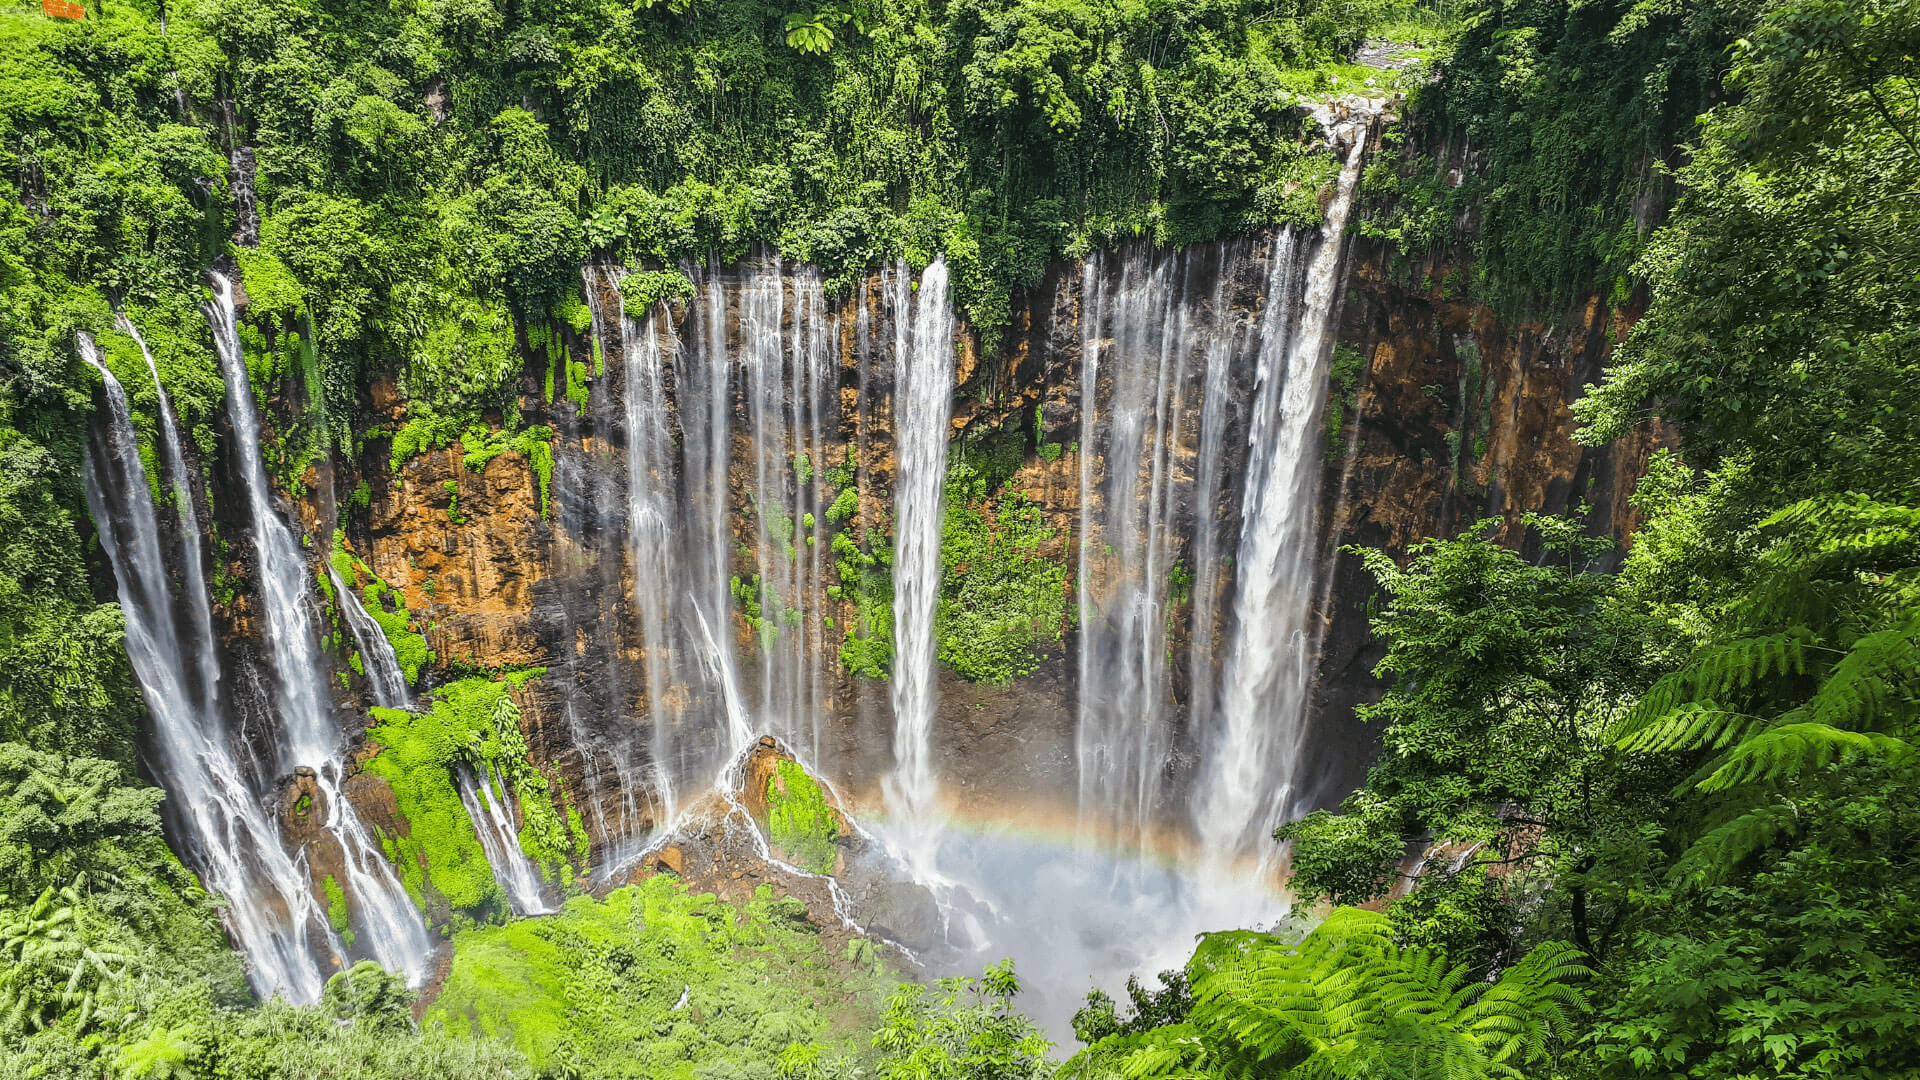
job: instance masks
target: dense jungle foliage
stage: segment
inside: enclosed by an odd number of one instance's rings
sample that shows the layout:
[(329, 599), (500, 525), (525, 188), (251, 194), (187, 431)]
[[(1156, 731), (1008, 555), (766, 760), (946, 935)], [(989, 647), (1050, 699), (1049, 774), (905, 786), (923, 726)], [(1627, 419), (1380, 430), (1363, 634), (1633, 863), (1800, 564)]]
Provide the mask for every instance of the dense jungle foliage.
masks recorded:
[[(384, 373), (449, 430), (511, 402), (520, 350), (580, 329), (579, 264), (591, 252), (657, 271), (769, 242), (844, 279), (881, 257), (947, 255), (972, 325), (989, 337), (1047, 258), (1141, 233), (1172, 244), (1318, 214), (1310, 197), (1325, 165), (1299, 152), (1293, 100), (1351, 79), (1338, 62), (1395, 4), (1325, 0), (830, 2), (795, 12), (751, 0), (381, 5), (266, 2), (96, 5), (76, 24), (19, 6), (0, 19), (0, 473), (0, 1075), (31, 1077), (1037, 1077), (1055, 1072), (1008, 967), (929, 988), (894, 983), (861, 939), (833, 948), (780, 897), (725, 904), (659, 878), (537, 921), (461, 926), (445, 995), (416, 1019), (412, 994), (371, 964), (337, 974), (318, 1008), (254, 1002), (208, 897), (167, 849), (133, 743), (142, 708), (86, 548), (78, 459), (96, 386), (71, 350), (74, 330), (98, 332), (116, 371), (143, 363), (111, 305), (136, 315), (194, 444), (209, 457), (222, 387), (198, 304), (202, 269), (236, 260), (255, 299), (254, 341), (304, 379), (333, 439), (352, 445), (364, 380)], [(1639, 485), (1640, 526), (1619, 570), (1575, 522), (1530, 516), (1536, 560), (1495, 545), (1489, 525), (1393, 557), (1360, 552), (1380, 583), (1380, 759), (1346, 803), (1283, 828), (1300, 893), (1341, 905), (1310, 933), (1220, 932), (1122, 1008), (1096, 994), (1075, 1025), (1086, 1046), (1058, 1074), (1087, 1077), (1894, 1077), (1920, 1074), (1920, 505), (1917, 501), (1920, 302), (1920, 0), (1461, 0), (1426, 6), (1457, 27), (1389, 155), (1369, 168), (1360, 233), (1393, 246), (1405, 274), (1465, 266), (1453, 281), (1505, 310), (1556, 313), (1590, 290), (1643, 314), (1578, 409), (1593, 444), (1656, 421), (1679, 438)], [(1059, 596), (1023, 589), (1017, 626), (973, 627), (968, 599), (1025, 580), (1039, 526), (963, 456), (948, 494), (986, 525), (941, 610), (989, 646), (966, 658), (988, 679), (1018, 674), (1057, 634)], [(500, 735), (497, 693), (478, 686), (391, 726), (392, 766)], [(497, 915), (498, 899), (478, 877), (410, 885)], [(777, 804), (796, 849), (819, 829), (817, 806)], [(572, 824), (555, 819), (549, 856), (564, 875)], [(649, 275), (634, 296), (673, 290)]]

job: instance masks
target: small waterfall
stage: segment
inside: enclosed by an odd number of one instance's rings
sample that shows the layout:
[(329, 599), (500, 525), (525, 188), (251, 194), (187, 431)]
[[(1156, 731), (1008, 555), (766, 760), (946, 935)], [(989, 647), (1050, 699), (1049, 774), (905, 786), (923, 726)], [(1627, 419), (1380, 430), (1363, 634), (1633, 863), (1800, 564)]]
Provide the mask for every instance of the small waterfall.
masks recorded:
[(837, 423), (838, 399), (836, 376), (838, 321), (826, 314), (822, 280), (817, 272), (770, 256), (742, 276), (739, 357), (744, 412), (751, 438), (749, 460), (751, 510), (757, 525), (752, 569), (757, 586), (749, 589), (761, 609), (756, 648), (758, 694), (752, 705), (757, 728), (806, 756), (818, 755), (825, 693), (825, 636), (818, 608), (828, 585), (821, 575), (831, 535), (821, 498), (819, 473), (827, 467), (829, 416)]
[[(572, 435), (556, 453), (553, 475), (557, 559), (563, 571), (582, 575), (598, 605), (590, 622), (576, 623), (576, 614), (563, 608), (563, 639), (588, 641), (589, 649), (565, 653), (562, 712), (574, 747), (580, 756), (586, 820), (603, 846), (603, 863), (610, 874), (626, 868), (642, 853), (652, 824), (662, 819), (662, 802), (671, 798), (671, 785), (656, 761), (651, 769), (642, 732), (622, 721), (634, 711), (628, 667), (620, 658), (622, 563), (617, 546), (631, 515), (631, 487), (607, 450), (617, 425), (611, 410), (611, 380), (596, 376), (589, 370), (588, 408), (583, 416), (565, 404), (560, 407), (561, 427)], [(618, 284), (606, 268), (590, 264), (581, 270), (591, 316), (592, 352), (605, 364), (613, 354), (617, 324), (605, 310), (604, 295)], [(671, 440), (668, 431), (646, 428), (639, 438)], [(558, 366), (569, 361), (565, 353), (557, 351), (549, 360)]]
[(411, 693), (393, 645), (328, 558), (326, 568), (332, 583), (339, 607), (357, 646), (375, 705), (385, 708), (406, 709), (412, 705)]
[(225, 380), (237, 462), (249, 504), (259, 592), (278, 696), (283, 767), (312, 766), (326, 803), (326, 828), (342, 849), (349, 888), (370, 950), (384, 967), (404, 974), (410, 986), (423, 984), (433, 947), (423, 920), (349, 802), (340, 793), (339, 733), (330, 720), (330, 706), (307, 588), (310, 579), (299, 543), (275, 510), (260, 451), (260, 431), (248, 375), (237, 332), (231, 283), (213, 272), (214, 300), (206, 306)]
[[(692, 527), (679, 571), (687, 584), (681, 598), (692, 669), (699, 671), (705, 691), (700, 715), (677, 735), (678, 755), (697, 760), (699, 783), (721, 775), (755, 736), (741, 691), (732, 636), (732, 511), (729, 472), (733, 444), (728, 281), (715, 269), (698, 286), (690, 339), (673, 354), (678, 423), (682, 436), (682, 483), (686, 501), (682, 510)], [(751, 266), (741, 272), (749, 280), (755, 271)]]
[[(1227, 288), (1250, 254), (1245, 244), (1223, 244), (1216, 255), (1137, 248), (1085, 260), (1081, 284), (1081, 385), (1079, 577), (1079, 699), (1075, 746), (1082, 833), (1096, 842), (1145, 844), (1165, 817), (1161, 788), (1174, 739), (1172, 665), (1180, 606), (1193, 604), (1186, 642), (1199, 666), (1211, 652), (1219, 558), (1213, 507), (1218, 498), (1231, 366), (1238, 360), (1244, 320), (1229, 308)], [(1212, 676), (1197, 666), (1193, 682), (1203, 696)], [(1282, 233), (1273, 256), (1283, 258), (1292, 238)]]
[[(910, 319), (907, 268), (897, 267), (889, 283), (894, 293), (896, 387), (893, 401), (896, 454), (894, 538), (894, 614), (895, 648), (891, 694), (894, 716), (894, 769), (885, 784), (889, 807), (905, 826), (910, 837), (937, 829), (937, 780), (932, 763), (931, 736), (937, 702), (935, 621), (941, 581), (940, 549), (944, 523), (944, 489), (955, 372), (953, 317), (947, 299), (947, 269), (943, 258), (936, 258), (921, 275)], [(911, 848), (925, 848), (927, 840), (908, 840)]]
[[(456, 768), (456, 785), (465, 808), (472, 821), (496, 879), (506, 892), (512, 913), (522, 916), (552, 913), (553, 907), (544, 900), (541, 878), (520, 844), (517, 826), (510, 811), (509, 789), (504, 774), (491, 769), (478, 779), (471, 767), (463, 763)], [(500, 792), (500, 799), (493, 797), (496, 784)]]
[(1268, 318), (1263, 325), (1235, 581), (1234, 628), (1201, 780), (1196, 827), (1209, 858), (1221, 862), (1257, 852), (1264, 872), (1279, 854), (1268, 836), (1293, 808), (1300, 734), (1313, 673), (1312, 588), (1320, 420), (1337, 309), (1343, 285), (1340, 275), (1345, 229), (1364, 155), (1365, 139), (1358, 136), (1349, 151), (1307, 270), (1297, 321), (1287, 333), (1280, 281), (1269, 292)]
[(156, 392), (160, 427), (160, 463), (171, 480), (171, 490), (180, 532), (182, 595), (188, 609), (189, 650), (195, 658), (204, 707), (210, 716), (216, 709), (219, 668), (217, 644), (212, 627), (211, 610), (200, 540), (202, 534), (192, 499), (190, 476), (182, 447), (177, 418), (151, 352), (135, 324), (123, 314), (116, 315), (117, 327), (135, 341), (145, 362)]
[(175, 602), (167, 555), (123, 389), (101, 361), (93, 339), (81, 334), (77, 342), (82, 357), (102, 375), (108, 407), (107, 423), (94, 426), (85, 462), (86, 494), (99, 536), (114, 571), (126, 626), (126, 648), (150, 712), (151, 765), (170, 795), (164, 807), (186, 840), (188, 857), (210, 891), (226, 899), (225, 924), (246, 958), (250, 981), (261, 996), (280, 995), (296, 1003), (317, 1002), (323, 985), (314, 950), (338, 950), (308, 886), (308, 872), (287, 855), (275, 823), (251, 787), (218, 712), (218, 669), (196, 539), (201, 535), (186, 484), (182, 454), (169, 400), (152, 367), (161, 410), (162, 460), (172, 474), (182, 552), (181, 611)]
[(674, 450), (666, 384), (666, 360), (660, 339), (671, 331), (649, 312), (643, 322), (627, 317), (622, 306), (626, 437), (628, 557), (631, 561), (635, 611), (643, 651), (643, 675), (650, 713), (663, 819), (670, 820), (677, 809), (676, 778), (687, 775), (690, 766), (675, 738), (689, 690), (689, 673), (683, 669), (688, 648), (678, 633), (676, 598), (685, 581), (678, 579), (680, 521), (675, 503)]

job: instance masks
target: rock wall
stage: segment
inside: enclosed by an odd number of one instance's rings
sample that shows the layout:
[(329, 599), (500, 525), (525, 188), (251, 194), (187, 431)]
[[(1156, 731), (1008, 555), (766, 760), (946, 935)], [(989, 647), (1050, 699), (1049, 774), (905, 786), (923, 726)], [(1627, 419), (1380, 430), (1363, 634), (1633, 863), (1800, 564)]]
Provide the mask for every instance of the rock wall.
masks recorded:
[[(1575, 445), (1569, 404), (1599, 373), (1625, 322), (1592, 302), (1558, 324), (1505, 324), (1482, 306), (1390, 281), (1384, 252), (1356, 243), (1339, 327), (1342, 355), (1359, 357), (1350, 384), (1332, 388), (1343, 422), (1328, 435), (1321, 512), (1324, 649), (1308, 748), (1312, 803), (1334, 803), (1360, 778), (1373, 750), (1371, 736), (1351, 719), (1351, 706), (1378, 693), (1369, 673), (1379, 653), (1365, 631), (1371, 582), (1339, 546), (1360, 543), (1398, 550), (1490, 515), (1507, 518), (1502, 538), (1519, 543), (1521, 510), (1591, 502), (1593, 528), (1625, 537), (1634, 521), (1625, 498), (1659, 436), (1597, 450)], [(630, 435), (619, 420), (622, 353), (610, 320), (602, 322), (604, 364), (589, 375), (585, 408), (549, 391), (548, 358), (534, 350), (519, 383), (522, 424), (547, 423), (558, 431), (551, 501), (543, 510), (536, 468), (514, 451), (469, 470), (459, 444), (421, 454), (390, 470), (388, 439), (375, 437), (301, 503), (312, 535), (337, 518), (331, 495), (365, 484), (369, 497), (344, 513), (347, 546), (404, 596), (438, 658), (438, 677), (500, 667), (545, 666), (550, 672), (521, 695), (524, 728), (535, 758), (579, 796), (601, 799), (588, 824), (658, 809), (649, 797), (594, 778), (620, 766), (604, 747), (633, 744), (644, 757), (647, 703), (637, 672), (644, 648), (631, 628), (631, 574), (605, 552), (617, 549), (620, 452)], [(1077, 447), (1048, 460), (1031, 449), (1076, 440), (1082, 405), (1081, 264), (1060, 263), (1018, 305), (1002, 346), (989, 356), (968, 347), (958, 362), (954, 437), (994, 430), (1026, 431), (1030, 455), (1011, 482), (1057, 526), (1052, 551), (1076, 580), (1081, 482)], [(1006, 685), (973, 684), (942, 670), (935, 738), (945, 797), (962, 815), (1059, 821), (1074, 808), (1077, 635), (1070, 631), (1030, 676)], [(884, 526), (892, 480), (892, 354), (855, 341), (863, 302), (876, 319), (877, 281), (836, 302), (838, 411), (828, 436), (834, 449), (854, 446), (861, 475), (857, 527)], [(831, 635), (818, 638), (826, 702), (815, 746), (797, 745), (856, 814), (873, 805), (892, 754), (887, 684), (846, 673)], [(369, 390), (375, 423), (390, 432), (405, 423), (407, 402), (380, 382)], [(748, 479), (735, 473), (733, 542), (752, 545)], [(752, 630), (738, 616), (732, 628), (745, 682), (758, 677)], [(1232, 304), (1250, 311), (1260, 303), (1258, 273), (1225, 285)], [(1190, 741), (1176, 738), (1169, 777), (1176, 790), (1193, 768)], [(1237, 535), (1237, 486), (1213, 508), (1224, 535)], [(1172, 723), (1187, 728), (1185, 675), (1175, 677)], [(852, 605), (821, 595), (818, 611), (844, 626)], [(1252, 393), (1252, 371), (1234, 371), (1236, 408)], [(587, 334), (565, 334), (572, 356), (593, 355)], [(1230, 475), (1244, 464), (1244, 439), (1225, 448)], [(1211, 650), (1216, 642), (1175, 639), (1173, 648)]]

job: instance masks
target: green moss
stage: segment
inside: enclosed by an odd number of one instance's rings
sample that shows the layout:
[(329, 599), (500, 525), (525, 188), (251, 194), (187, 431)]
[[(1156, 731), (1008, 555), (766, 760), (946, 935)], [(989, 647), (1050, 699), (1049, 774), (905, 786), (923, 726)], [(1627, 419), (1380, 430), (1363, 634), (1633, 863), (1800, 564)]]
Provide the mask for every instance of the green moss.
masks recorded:
[[(645, 1077), (774, 1076), (776, 1058), (792, 1043), (835, 1040), (839, 1032), (871, 1030), (887, 983), (876, 971), (838, 962), (804, 918), (804, 906), (761, 885), (752, 900), (734, 906), (688, 891), (668, 876), (655, 876), (638, 885), (616, 889), (603, 900), (576, 896), (555, 916), (463, 931), (454, 936), (451, 972), (423, 1023), (462, 1035), (505, 1038), (526, 1053), (540, 1073)], [(837, 1049), (852, 1054), (854, 1043), (841, 1040)]]
[(1357, 407), (1360, 376), (1367, 366), (1367, 356), (1357, 349), (1343, 343), (1336, 345), (1329, 367), (1329, 390), (1325, 412), (1325, 454), (1331, 458), (1339, 453), (1338, 440), (1344, 428), (1348, 413)]
[(1061, 640), (1068, 622), (1066, 544), (1058, 542), (1040, 507), (1007, 485), (1024, 463), (1025, 432), (1007, 428), (963, 443), (948, 470), (941, 554), (943, 571), (936, 625), (940, 659), (959, 675), (976, 681), (1002, 682), (1031, 673), (1039, 662), (1038, 647)]
[(770, 842), (798, 866), (822, 874), (832, 873), (837, 855), (837, 824), (820, 784), (795, 762), (782, 760), (768, 779), (766, 791), (768, 810), (767, 826)]
[(876, 544), (874, 551), (868, 551), (845, 532), (836, 532), (831, 542), (839, 584), (829, 588), (830, 598), (853, 603), (855, 616), (848, 622), (840, 652), (841, 663), (850, 673), (867, 678), (883, 679), (888, 677), (893, 656), (891, 548)]
[(371, 499), (371, 491), (369, 483), (362, 479), (357, 485), (351, 495), (349, 501), (350, 505), (362, 509), (369, 508)]
[(857, 488), (847, 487), (840, 491), (826, 513), (827, 520), (835, 525), (843, 524), (852, 518), (859, 508), (859, 494)]
[(406, 461), (421, 453), (446, 447), (459, 438), (463, 430), (463, 423), (459, 418), (427, 412), (410, 418), (394, 436), (390, 450), (390, 464), (393, 474), (398, 475)]
[[(589, 405), (589, 393), (586, 383), (588, 367), (584, 364), (576, 363), (569, 357), (565, 363), (566, 379), (566, 398), (573, 403), (580, 414), (584, 415)], [(594, 351), (596, 358), (599, 354), (600, 348), (597, 336), (594, 340)]]
[(832, 489), (843, 490), (853, 486), (857, 475), (857, 456), (855, 446), (848, 444), (843, 461), (825, 469), (821, 476)]
[[(441, 688), (427, 710), (414, 713), (375, 707), (369, 737), (381, 747), (365, 767), (388, 781), (407, 827), (404, 835), (386, 838), (408, 890), (426, 910), (484, 919), (506, 916), (507, 905), (454, 783), (453, 768), (463, 763), (486, 769), (497, 767), (510, 778), (537, 774), (526, 760), (526, 747), (517, 729), (517, 710), (507, 695), (540, 673), (530, 670), (498, 680), (468, 678)], [(539, 800), (526, 798), (532, 785), (544, 796), (544, 777), (537, 785), (519, 784), (529, 830), (537, 827), (533, 819), (541, 818)], [(544, 819), (558, 829), (557, 814), (546, 801)]]
[(327, 915), (330, 926), (337, 933), (348, 933), (350, 922), (349, 910), (343, 888), (332, 875), (327, 875), (323, 882), (323, 890), (327, 900)]

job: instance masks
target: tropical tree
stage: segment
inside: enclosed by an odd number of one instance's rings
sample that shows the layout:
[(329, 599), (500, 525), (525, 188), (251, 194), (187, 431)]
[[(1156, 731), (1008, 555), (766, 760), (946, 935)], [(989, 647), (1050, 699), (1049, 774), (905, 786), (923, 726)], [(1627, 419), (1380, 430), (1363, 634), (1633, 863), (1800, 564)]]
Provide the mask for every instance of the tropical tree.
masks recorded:
[(946, 978), (939, 980), (937, 997), (919, 984), (901, 984), (891, 995), (880, 1027), (871, 1042), (882, 1054), (876, 1071), (883, 1080), (1027, 1080), (1047, 1075), (1051, 1067), (1046, 1055), (1051, 1045), (1029, 1019), (1015, 1010), (1012, 1003), (1020, 988), (1011, 959), (988, 967), (980, 979)]

